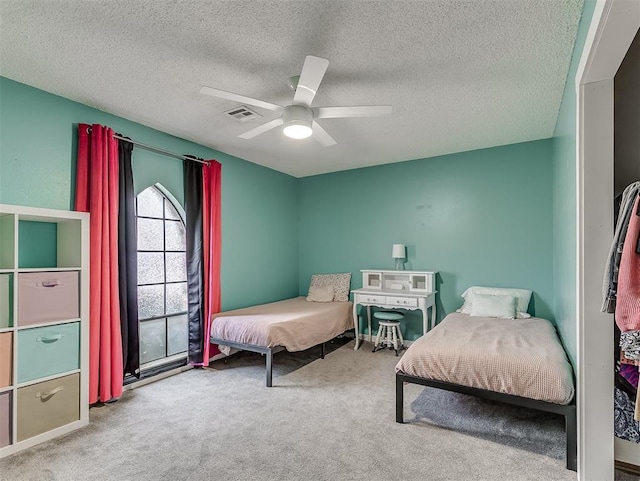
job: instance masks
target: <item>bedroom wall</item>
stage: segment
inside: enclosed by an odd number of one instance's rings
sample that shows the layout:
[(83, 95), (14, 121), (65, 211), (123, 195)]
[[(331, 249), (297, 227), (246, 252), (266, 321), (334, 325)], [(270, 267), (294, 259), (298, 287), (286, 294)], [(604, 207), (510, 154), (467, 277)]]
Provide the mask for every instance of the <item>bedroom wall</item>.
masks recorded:
[[(531, 309), (538, 316), (553, 319), (552, 238), (552, 144), (550, 139), (475, 151), (322, 175), (300, 179), (300, 223), (299, 234), (300, 256), (300, 294), (306, 294), (312, 273), (352, 272), (352, 288), (362, 287), (360, 269), (393, 269), (392, 243), (407, 244), (409, 258), (405, 269), (438, 271), (438, 319), (462, 305), (461, 293), (471, 285), (530, 288), (534, 291)], [(421, 331), (421, 320), (413, 313), (407, 327), (409, 339), (415, 339)]]
[[(159, 147), (172, 152), (190, 154), (205, 158), (214, 158), (222, 163), (222, 308), (229, 309), (295, 296), (298, 291), (298, 268), (296, 256), (290, 253), (298, 251), (297, 222), (297, 179), (127, 120), (10, 80), (0, 76), (0, 203), (70, 210), (73, 204), (77, 129), (78, 122), (107, 124), (116, 131), (143, 143)], [(132, 165), (136, 192), (140, 192), (153, 183), (160, 182), (183, 204), (182, 161), (134, 148)]]
[[(585, 0), (580, 24), (578, 30), (571, 63), (553, 138), (553, 254), (553, 282), (555, 289), (554, 309), (558, 331), (571, 361), (575, 367), (577, 351), (577, 340), (576, 271), (577, 267), (576, 250), (577, 237), (576, 170), (576, 101), (575, 78), (580, 58), (595, 6), (597, 0)], [(604, 265), (604, 260), (599, 261)]]
[(621, 194), (628, 184), (633, 182), (640, 181), (640, 31), (638, 31), (614, 78), (614, 191), (615, 195)]

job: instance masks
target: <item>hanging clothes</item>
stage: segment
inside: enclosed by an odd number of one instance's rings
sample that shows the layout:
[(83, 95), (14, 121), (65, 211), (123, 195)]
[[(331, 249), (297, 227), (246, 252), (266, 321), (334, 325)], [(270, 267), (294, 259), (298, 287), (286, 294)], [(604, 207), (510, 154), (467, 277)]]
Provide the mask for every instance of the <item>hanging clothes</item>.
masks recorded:
[(629, 360), (640, 361), (640, 330), (633, 330), (629, 331), (623, 332), (622, 331), (620, 341), (620, 346), (625, 355)]
[(627, 187), (623, 192), (621, 200), (619, 213), (610, 250), (607, 259), (603, 284), (603, 295), (604, 301), (601, 310), (603, 312), (614, 313), (616, 307), (618, 271), (629, 223), (634, 206), (634, 202), (640, 191), (640, 182), (634, 182)]
[[(640, 196), (636, 193), (633, 198), (633, 203), (625, 233), (619, 263), (618, 274), (615, 285), (615, 321), (621, 332), (619, 343), (620, 349), (623, 354), (623, 363), (625, 358), (632, 361), (640, 360), (640, 255), (636, 251), (637, 244), (640, 237)], [(640, 399), (636, 393), (636, 402), (634, 418), (640, 421)], [(631, 199), (625, 199), (624, 214), (627, 213)], [(620, 215), (619, 220), (625, 216)], [(621, 230), (625, 229), (624, 225)]]
[(640, 236), (640, 217), (637, 213), (640, 202), (640, 197), (636, 194), (633, 204), (632, 214), (629, 220), (624, 241), (623, 240), (617, 280), (616, 297), (615, 320), (621, 331), (621, 347), (627, 357), (635, 360), (640, 352), (640, 305), (640, 255), (636, 251), (637, 240)]

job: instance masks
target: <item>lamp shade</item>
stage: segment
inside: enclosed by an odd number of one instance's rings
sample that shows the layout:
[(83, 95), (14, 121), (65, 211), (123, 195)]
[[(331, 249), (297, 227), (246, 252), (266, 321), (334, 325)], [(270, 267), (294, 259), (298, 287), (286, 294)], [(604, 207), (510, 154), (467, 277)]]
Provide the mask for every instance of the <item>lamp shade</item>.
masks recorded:
[(405, 245), (399, 244), (394, 244), (392, 250), (392, 258), (405, 258)]

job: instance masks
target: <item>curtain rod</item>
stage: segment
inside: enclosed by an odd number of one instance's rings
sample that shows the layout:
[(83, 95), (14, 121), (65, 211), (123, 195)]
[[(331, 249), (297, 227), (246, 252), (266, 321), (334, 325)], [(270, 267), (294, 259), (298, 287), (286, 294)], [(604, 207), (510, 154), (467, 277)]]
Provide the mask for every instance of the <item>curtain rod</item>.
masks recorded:
[[(156, 153), (176, 158), (181, 160), (185, 160), (192, 161), (208, 165), (210, 163), (202, 159), (173, 153), (156, 147), (141, 143), (125, 137), (115, 134), (112, 136), (116, 139), (124, 141), (132, 144), (140, 148)], [(87, 128), (87, 132), (90, 133), (91, 132), (91, 128)]]

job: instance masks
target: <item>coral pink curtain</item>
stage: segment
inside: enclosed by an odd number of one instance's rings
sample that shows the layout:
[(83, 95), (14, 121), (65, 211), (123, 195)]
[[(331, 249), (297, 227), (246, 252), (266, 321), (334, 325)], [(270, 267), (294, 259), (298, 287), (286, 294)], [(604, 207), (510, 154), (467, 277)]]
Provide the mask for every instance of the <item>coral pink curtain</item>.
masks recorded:
[(118, 281), (118, 198), (119, 174), (118, 145), (112, 129), (99, 125), (78, 124), (78, 150), (76, 180), (76, 194), (75, 211), (90, 212), (90, 289), (89, 350), (89, 403), (109, 401), (122, 395), (123, 377), (123, 364)]
[(221, 300), (220, 273), (221, 263), (221, 164), (213, 159), (202, 167), (203, 201), (202, 207), (203, 213), (203, 250), (204, 272), (204, 331), (203, 364), (207, 365), (210, 357), (220, 352), (216, 345), (208, 343), (212, 313), (220, 312)]

